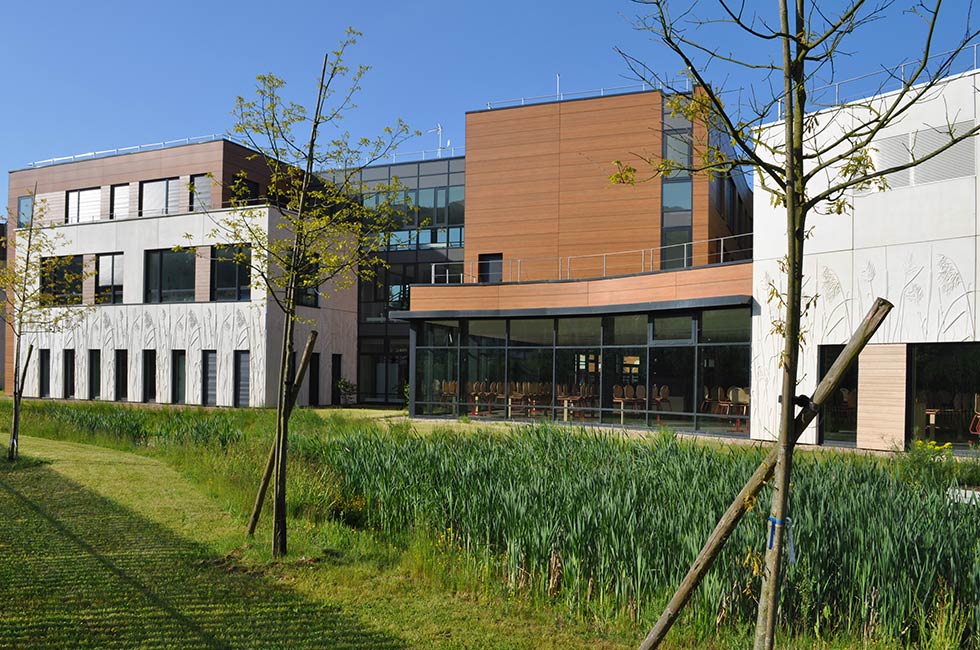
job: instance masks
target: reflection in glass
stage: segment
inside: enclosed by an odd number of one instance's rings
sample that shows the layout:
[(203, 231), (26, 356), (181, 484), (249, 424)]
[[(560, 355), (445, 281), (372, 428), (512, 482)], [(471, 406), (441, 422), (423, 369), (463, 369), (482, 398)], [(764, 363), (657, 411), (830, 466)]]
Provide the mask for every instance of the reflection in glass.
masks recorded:
[(554, 325), (553, 319), (515, 319), (510, 321), (510, 345), (515, 346), (552, 346)]
[(695, 347), (663, 347), (650, 349), (650, 398), (652, 402), (651, 409), (661, 411), (694, 412), (694, 395), (693, 376)]
[[(856, 443), (858, 370), (858, 364), (854, 363), (843, 377), (837, 391), (824, 405), (819, 415), (819, 426), (822, 443)], [(844, 345), (821, 345), (819, 349), (819, 377), (824, 377), (840, 353), (844, 349)]]
[(501, 346), (505, 345), (506, 333), (506, 320), (470, 320), (468, 338), (466, 344), (472, 346)]
[(936, 343), (911, 346), (913, 370), (912, 436), (916, 439), (958, 444), (975, 443), (980, 437), (980, 422), (974, 417), (980, 407), (980, 343)]
[[(750, 348), (747, 344), (735, 346), (712, 346), (699, 348), (699, 377), (700, 399), (697, 409), (699, 413), (720, 418), (705, 417), (703, 424), (719, 427), (728, 426), (728, 431), (736, 433), (747, 433), (750, 408)], [(699, 418), (699, 426), (703, 423)]]
[(553, 351), (550, 347), (546, 349), (525, 348), (509, 349), (508, 356), (509, 389), (507, 393), (508, 401), (508, 417), (526, 416), (531, 417), (550, 416), (553, 392), (552, 377)]
[(440, 347), (445, 346), (455, 346), (458, 342), (459, 326), (459, 322), (454, 320), (447, 320), (445, 321), (431, 321), (424, 323), (421, 329), (421, 334), (418, 345), (423, 347), (430, 346)]
[(680, 316), (658, 316), (653, 318), (653, 337), (654, 341), (687, 341), (692, 339), (692, 331), (693, 317), (689, 315), (684, 315)]
[(701, 315), (701, 341), (714, 343), (725, 342), (751, 342), (751, 310), (747, 308), (708, 310), (703, 311)]
[(647, 345), (647, 330), (648, 318), (646, 314), (637, 314), (624, 316), (606, 317), (605, 345)]
[(558, 346), (580, 346), (599, 345), (601, 341), (601, 317), (581, 317), (579, 318), (563, 318), (558, 320)]

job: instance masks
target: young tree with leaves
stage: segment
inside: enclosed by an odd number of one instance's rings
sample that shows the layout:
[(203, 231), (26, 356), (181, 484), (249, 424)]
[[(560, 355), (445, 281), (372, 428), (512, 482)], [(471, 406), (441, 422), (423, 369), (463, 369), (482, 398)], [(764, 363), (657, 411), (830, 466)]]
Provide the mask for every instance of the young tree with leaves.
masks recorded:
[[(382, 262), (378, 254), (387, 244), (388, 233), (403, 225), (397, 208), (396, 186), (386, 184), (367, 187), (360, 181), (362, 168), (390, 157), (400, 143), (414, 135), (401, 120), (374, 139), (353, 139), (342, 127), (343, 117), (356, 107), (353, 100), (367, 67), (350, 68), (343, 62), (348, 49), (355, 44), (360, 34), (350, 28), (336, 50), (325, 55), (312, 110), (284, 98), (285, 81), (272, 74), (258, 76), (254, 98), (236, 98), (234, 135), (253, 148), (268, 167), (268, 218), (261, 215), (244, 177), (238, 177), (232, 187), (234, 211), (214, 215), (213, 239), (249, 248), (249, 255), (235, 253), (236, 261), (250, 264), (253, 282), (264, 287), (268, 301), (284, 315), (278, 380), (276, 432), (270, 464), (274, 478), (273, 555), (278, 558), (286, 554), (286, 469), (289, 422), (303, 368), (294, 379), (290, 362), (294, 353), (296, 324), (307, 320), (299, 308), (307, 298), (350, 289), (359, 278), (371, 279)], [(251, 532), (265, 495), (265, 480), (256, 502)]]
[[(694, 92), (678, 88), (631, 54), (622, 53), (632, 71), (650, 84), (674, 93), (669, 99), (670, 108), (707, 127), (708, 139), (692, 143), (695, 155), (689, 172), (722, 175), (746, 168), (753, 168), (758, 185), (768, 192), (773, 204), (786, 210), (787, 251), (781, 263), (786, 286), (771, 285), (769, 293), (783, 311), (772, 330), (784, 340), (778, 363), (781, 373), (781, 398), (776, 461), (771, 508), (772, 542), (766, 552), (754, 648), (767, 650), (773, 647), (778, 589), (794, 447), (796, 407), (809, 399), (797, 394), (799, 352), (802, 340), (801, 317), (817, 297), (803, 295), (803, 256), (810, 214), (846, 212), (853, 191), (885, 189), (887, 175), (923, 163), (978, 132), (980, 126), (956, 129), (950, 120), (941, 127), (943, 143), (923, 151), (909, 151), (909, 160), (879, 170), (874, 163), (875, 142), (889, 126), (897, 123), (919, 103), (934, 95), (941, 80), (950, 74), (956, 58), (979, 33), (969, 26), (970, 8), (958, 4), (963, 19), (961, 36), (950, 50), (937, 55), (934, 41), (943, 7), (943, 0), (912, 1), (903, 6), (892, 0), (848, 0), (830, 5), (814, 0), (775, 0), (768, 11), (744, 0), (714, 0), (681, 4), (664, 0), (633, 0), (650, 12), (636, 20), (636, 28), (650, 32), (681, 61)], [(867, 94), (871, 99), (840, 102), (838, 97), (814, 101), (819, 89), (834, 83), (848, 40), (902, 8), (922, 20), (921, 53)], [(749, 82), (736, 94), (714, 83), (731, 75)], [(613, 180), (635, 183), (638, 170), (622, 163)], [(677, 167), (676, 161), (650, 159), (658, 173), (668, 173)]]
[(13, 255), (0, 270), (0, 285), (4, 292), (4, 312), (7, 328), (14, 341), (14, 376), (11, 433), (7, 454), (8, 461), (15, 461), (19, 456), (20, 414), (26, 376), (34, 346), (29, 345), (26, 355), (22, 352), (25, 339), (37, 334), (61, 331), (73, 328), (88, 315), (92, 306), (81, 305), (81, 287), (84, 280), (92, 275), (92, 269), (75, 268), (73, 257), (58, 254), (65, 241), (64, 237), (46, 217), (47, 211), (46, 201), (35, 201), (36, 189), (31, 194), (31, 215), (19, 215), (23, 221), (16, 230), (8, 230), (8, 236), (13, 244)]

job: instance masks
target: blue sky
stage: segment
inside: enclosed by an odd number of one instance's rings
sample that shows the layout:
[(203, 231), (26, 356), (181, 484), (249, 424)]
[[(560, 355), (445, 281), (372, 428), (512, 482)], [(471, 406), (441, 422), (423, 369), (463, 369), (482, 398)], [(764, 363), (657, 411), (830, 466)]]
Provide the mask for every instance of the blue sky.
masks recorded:
[[(6, 27), (0, 42), (0, 59), (5, 63), (7, 93), (0, 105), (0, 169), (11, 170), (47, 158), (228, 131), (235, 95), (250, 95), (256, 73), (273, 72), (286, 79), (293, 99), (308, 104), (323, 52), (333, 48), (349, 24), (365, 34), (347, 61), (371, 66), (358, 99), (359, 108), (344, 123), (354, 136), (372, 135), (399, 117), (421, 132), (442, 124), (445, 139), (463, 145), (465, 112), (484, 108), (488, 102), (555, 93), (556, 73), (560, 73), (562, 91), (571, 92), (636, 83), (614, 47), (620, 47), (670, 75), (681, 68), (648, 34), (634, 30), (629, 21), (645, 7), (625, 0), (499, 0), (495, 2), (420, 0), (413, 2), (240, 1), (176, 0), (164, 5), (134, 1), (37, 0), (29, 3), (4, 2), (0, 8), (0, 23)], [(912, 56), (917, 19), (893, 10), (894, 20), (870, 26), (850, 48), (855, 54), (844, 62), (844, 75), (862, 72)], [(951, 42), (964, 28), (962, 9), (953, 6), (940, 33), (940, 41)], [(402, 147), (405, 152), (437, 147), (437, 134), (429, 132)], [(775, 1), (749, 0), (749, 6), (774, 13)], [(0, 205), (6, 206), (7, 180), (0, 184)], [(748, 44), (736, 40), (725, 47), (743, 52)], [(739, 77), (728, 77), (728, 86), (740, 83)]]

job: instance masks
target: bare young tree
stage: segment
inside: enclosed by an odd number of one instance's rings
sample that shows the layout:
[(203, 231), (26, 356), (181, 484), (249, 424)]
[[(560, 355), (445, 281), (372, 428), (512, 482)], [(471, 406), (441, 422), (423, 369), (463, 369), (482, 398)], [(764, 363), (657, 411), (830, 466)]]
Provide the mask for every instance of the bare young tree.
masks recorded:
[(32, 335), (71, 329), (87, 316), (92, 307), (81, 305), (81, 287), (84, 280), (92, 275), (93, 271), (77, 265), (74, 256), (58, 255), (59, 249), (66, 241), (47, 218), (47, 206), (44, 200), (36, 201), (36, 188), (29, 193), (31, 200), (31, 215), (18, 215), (17, 230), (7, 230), (13, 244), (13, 257), (0, 270), (0, 285), (4, 293), (4, 315), (9, 334), (14, 338), (14, 360), (13, 404), (10, 441), (7, 452), (8, 461), (15, 461), (19, 456), (19, 440), (21, 408), (27, 369), (32, 355), (33, 345), (29, 345), (26, 356), (23, 352), (24, 341)]
[(236, 98), (234, 135), (253, 148), (268, 170), (267, 209), (256, 205), (253, 189), (243, 175), (232, 184), (233, 211), (212, 214), (215, 226), (210, 236), (232, 250), (231, 261), (250, 266), (252, 282), (265, 290), (266, 300), (283, 314), (275, 439), (269, 466), (261, 484), (249, 532), (253, 533), (270, 475), (274, 474), (273, 557), (286, 554), (286, 465), (289, 421), (303, 373), (292, 368), (296, 323), (315, 321), (308, 311), (305, 319), (301, 307), (329, 298), (332, 293), (349, 289), (360, 278), (371, 279), (382, 262), (377, 254), (386, 246), (389, 232), (403, 225), (397, 186), (388, 183), (366, 186), (361, 180), (361, 169), (389, 157), (400, 143), (415, 134), (400, 120), (376, 138), (353, 139), (342, 127), (342, 118), (356, 107), (353, 100), (367, 67), (349, 68), (343, 58), (361, 34), (350, 28), (336, 50), (325, 55), (312, 110), (284, 99), (285, 81), (272, 74), (258, 76), (254, 99)]
[[(773, 321), (773, 332), (784, 339), (778, 362), (781, 373), (781, 398), (776, 461), (771, 508), (772, 542), (766, 552), (754, 648), (769, 650), (773, 645), (779, 580), (794, 447), (797, 434), (794, 424), (796, 406), (808, 407), (809, 397), (797, 395), (799, 350), (802, 342), (801, 317), (816, 298), (803, 293), (803, 256), (810, 214), (848, 212), (854, 191), (886, 189), (888, 176), (931, 159), (980, 131), (980, 126), (955, 127), (951, 118), (936, 128), (943, 137), (937, 146), (908, 148), (906, 160), (880, 169), (875, 165), (875, 142), (886, 128), (899, 122), (919, 103), (937, 96), (965, 48), (979, 33), (970, 27), (970, 6), (943, 7), (943, 0), (848, 0), (830, 5), (816, 0), (777, 0), (766, 10), (747, 0), (708, 0), (679, 3), (666, 0), (633, 0), (648, 13), (637, 18), (636, 28), (648, 31), (678, 59), (686, 72), (684, 88), (660, 75), (633, 54), (621, 53), (634, 74), (671, 94), (667, 101), (670, 108), (707, 127), (704, 136), (693, 143), (694, 156), (689, 164), (649, 156), (654, 174), (669, 173), (681, 166), (694, 173), (722, 175), (749, 168), (776, 207), (785, 208), (787, 248), (781, 263), (784, 285), (771, 284), (768, 297), (781, 308), (781, 317)], [(921, 39), (915, 56), (894, 72), (884, 72), (877, 88), (864, 89), (864, 100), (846, 101), (829, 91), (848, 52), (843, 48), (871, 25), (878, 27), (901, 11), (921, 20)], [(947, 51), (936, 53), (936, 35), (943, 12), (960, 11), (962, 34)], [(621, 162), (614, 181), (636, 182), (639, 171)], [(730, 77), (741, 79), (742, 89), (726, 89), (723, 84)]]

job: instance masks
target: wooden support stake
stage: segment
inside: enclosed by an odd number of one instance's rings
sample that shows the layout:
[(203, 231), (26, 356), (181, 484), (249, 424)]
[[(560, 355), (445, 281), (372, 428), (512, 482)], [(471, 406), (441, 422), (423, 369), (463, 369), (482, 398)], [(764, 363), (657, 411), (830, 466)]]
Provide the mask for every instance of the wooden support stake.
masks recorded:
[[(652, 650), (659, 646), (715, 560), (742, 517), (750, 508), (755, 497), (772, 474), (778, 454), (778, 447), (774, 446), (721, 518), (650, 633), (639, 646), (640, 650)], [(847, 371), (870, 340), (892, 308), (893, 304), (882, 298), (878, 298), (848, 343), (818, 385), (808, 405), (803, 408), (795, 418), (793, 439), (794, 443), (813, 420), (822, 405), (834, 394)]]
[[(254, 536), (274, 467), (278, 448), (278, 438), (273, 444), (259, 488), (248, 525), (247, 533), (249, 537)], [(302, 355), (299, 369), (293, 384), (290, 388), (287, 413), (291, 414), (300, 390), (300, 385), (303, 379), (312, 354), (314, 345), (318, 335), (317, 331), (311, 330)]]

